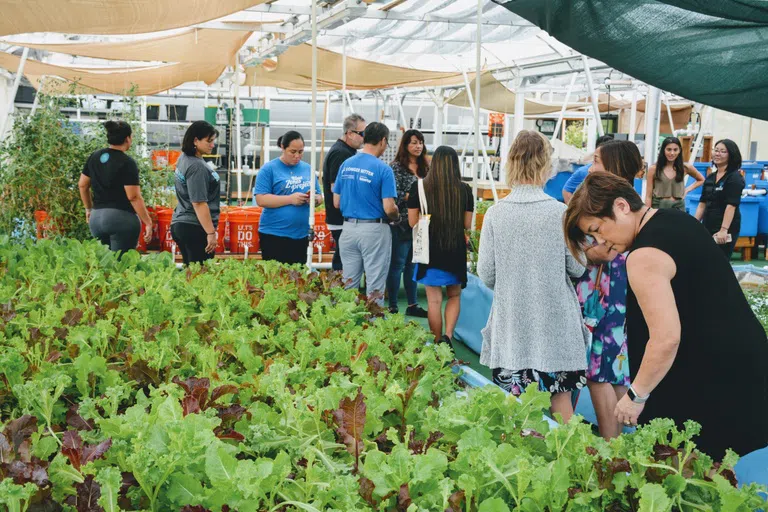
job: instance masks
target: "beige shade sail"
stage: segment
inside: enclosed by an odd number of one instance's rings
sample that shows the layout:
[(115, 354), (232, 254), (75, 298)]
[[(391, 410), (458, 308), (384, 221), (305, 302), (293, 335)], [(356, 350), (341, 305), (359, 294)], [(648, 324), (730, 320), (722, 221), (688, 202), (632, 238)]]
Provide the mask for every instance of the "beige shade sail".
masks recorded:
[[(481, 84), (480, 105), (483, 109), (495, 112), (514, 114), (516, 94), (494, 77), (492, 73), (488, 71), (481, 74)], [(546, 114), (560, 111), (563, 105), (541, 103), (530, 100), (525, 100), (525, 114), (530, 115)], [(469, 108), (471, 107), (466, 89), (463, 89), (455, 94), (447, 103), (456, 106)], [(573, 102), (568, 108), (575, 108), (584, 106)]]
[[(84, 88), (79, 93), (98, 92), (120, 95), (132, 90), (135, 95), (151, 95), (174, 88), (184, 83), (201, 81), (210, 85), (216, 81), (226, 67), (218, 64), (202, 64), (180, 63), (151, 67), (120, 69), (109, 69), (101, 68), (92, 70), (51, 65), (28, 59), (24, 68), (24, 75), (26, 75), (37, 89), (43, 77), (57, 77), (69, 82), (76, 82)], [(12, 72), (16, 72), (20, 63), (20, 57), (6, 53), (0, 53), (0, 67)], [(51, 93), (65, 93), (69, 91), (53, 85), (62, 83), (56, 80), (46, 80), (45, 91)]]
[(5, 43), (46, 51), (109, 60), (178, 62), (195, 63), (216, 63), (222, 65), (234, 65), (234, 57), (253, 32), (209, 29), (201, 29), (191, 28), (178, 33), (154, 38), (115, 42), (46, 44), (30, 44), (22, 42)]
[[(462, 73), (439, 72), (405, 68), (352, 58), (347, 58), (347, 90), (365, 90), (386, 89), (396, 87), (428, 87), (449, 86), (463, 84)], [(246, 85), (251, 86), (273, 87), (294, 90), (311, 90), (311, 45), (304, 44), (290, 48), (280, 55), (277, 62), (268, 61), (258, 66), (246, 68)], [(318, 48), (318, 90), (325, 91), (342, 89), (342, 78), (343, 56), (338, 53)]]
[(263, 3), (268, 0), (225, 0), (221, 1), (205, 0), (14, 0), (3, 2), (3, 14), (0, 20), (0, 35), (41, 32), (54, 32), (76, 34), (126, 34), (147, 33), (188, 27), (226, 16)]

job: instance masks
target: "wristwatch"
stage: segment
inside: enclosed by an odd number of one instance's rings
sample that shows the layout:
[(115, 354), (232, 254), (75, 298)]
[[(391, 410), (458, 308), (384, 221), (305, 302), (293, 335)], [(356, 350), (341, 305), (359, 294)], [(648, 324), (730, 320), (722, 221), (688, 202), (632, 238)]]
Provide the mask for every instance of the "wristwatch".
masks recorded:
[(635, 403), (642, 404), (646, 402), (650, 396), (650, 392), (647, 396), (639, 396), (633, 388), (631, 384), (628, 389), (627, 394), (631, 401)]

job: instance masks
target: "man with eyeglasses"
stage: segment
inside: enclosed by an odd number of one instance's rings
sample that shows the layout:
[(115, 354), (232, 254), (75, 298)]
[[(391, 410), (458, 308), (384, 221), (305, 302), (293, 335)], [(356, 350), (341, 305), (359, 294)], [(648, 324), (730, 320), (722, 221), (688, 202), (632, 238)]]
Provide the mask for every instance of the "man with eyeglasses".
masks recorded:
[(390, 221), (399, 219), (399, 210), (395, 200), (397, 195), (394, 173), (391, 167), (380, 159), (388, 145), (389, 129), (383, 123), (373, 122), (365, 128), (363, 151), (357, 155), (346, 160), (340, 168), (333, 189), (335, 206), (340, 209), (344, 220), (340, 246), (344, 278), (347, 288), (358, 289), (364, 273), (366, 277), (366, 292), (369, 298), (375, 298), (380, 307), (384, 305), (384, 293), (391, 260), (392, 235), (389, 225)]
[(334, 239), (336, 247), (332, 263), (332, 270), (341, 271), (343, 267), (340, 255), (339, 242), (342, 231), (343, 218), (339, 209), (334, 206), (332, 190), (341, 166), (347, 159), (353, 156), (363, 147), (364, 133), (366, 123), (363, 117), (357, 114), (353, 114), (344, 118), (342, 138), (338, 139), (326, 155), (323, 166), (323, 189), (325, 201), (326, 217), (326, 223)]

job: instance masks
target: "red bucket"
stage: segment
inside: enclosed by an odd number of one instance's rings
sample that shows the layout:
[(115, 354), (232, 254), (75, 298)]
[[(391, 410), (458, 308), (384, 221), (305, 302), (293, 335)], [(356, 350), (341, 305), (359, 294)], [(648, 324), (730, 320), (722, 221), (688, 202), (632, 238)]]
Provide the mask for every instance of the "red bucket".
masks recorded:
[(229, 238), (230, 252), (240, 254), (245, 252), (247, 246), (249, 254), (254, 254), (259, 251), (259, 246), (258, 227), (262, 209), (259, 207), (246, 207), (228, 210)]
[(156, 207), (157, 221), (157, 225), (160, 251), (171, 252), (173, 251), (174, 242), (171, 233), (171, 223), (174, 210), (170, 208), (162, 207)]
[(324, 211), (315, 212), (314, 241), (313, 240), (314, 253), (328, 253), (332, 251), (333, 247), (333, 240), (332, 235), (326, 224), (326, 212)]

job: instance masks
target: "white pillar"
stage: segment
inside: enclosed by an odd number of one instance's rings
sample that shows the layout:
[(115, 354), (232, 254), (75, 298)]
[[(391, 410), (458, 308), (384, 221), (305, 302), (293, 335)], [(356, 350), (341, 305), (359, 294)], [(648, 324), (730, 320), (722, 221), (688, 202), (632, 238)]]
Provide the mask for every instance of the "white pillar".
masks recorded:
[(595, 127), (596, 120), (593, 115), (592, 117), (587, 118), (585, 123), (587, 136), (587, 153), (592, 153), (596, 150), (597, 131)]
[(141, 128), (143, 135), (144, 144), (142, 145), (141, 152), (144, 157), (148, 157), (148, 138), (147, 107), (147, 103), (146, 96), (142, 96), (142, 100), (140, 104), (141, 112), (140, 111)]
[(655, 161), (656, 156), (656, 150), (659, 134), (659, 125), (661, 96), (658, 88), (649, 85), (645, 108), (645, 149), (644, 153), (645, 161), (650, 164)]
[(663, 93), (664, 102), (666, 106), (667, 113), (669, 121), (671, 132), (673, 136), (675, 131), (674, 122), (668, 96), (666, 93)]
[(18, 67), (13, 85), (10, 94), (6, 116), (4, 117), (0, 126), (0, 140), (4, 139), (5, 135), (10, 119), (14, 112), (15, 97), (17, 93), (29, 52), (29, 47), (24, 47), (21, 59)]
[[(348, 96), (347, 87), (347, 39), (345, 38), (343, 43), (342, 64), (342, 122), (347, 116), (347, 100)], [(351, 105), (351, 99), (350, 102)]]
[(520, 78), (515, 81), (515, 95), (514, 118), (514, 129), (512, 135), (513, 141), (524, 128), (525, 94), (523, 90), (523, 82)]
[[(560, 114), (557, 121), (551, 140), (553, 140), (557, 137), (562, 126), (563, 121), (564, 117), (572, 91), (573, 90), (578, 73), (573, 73), (571, 78), (561, 110)], [(550, 93), (550, 99), (551, 97), (551, 91)]]
[(311, 110), (311, 141), (310, 201), (309, 228), (310, 240), (307, 250), (307, 267), (312, 268), (313, 241), (312, 241), (315, 223), (314, 217), (315, 209), (315, 190), (317, 163), (317, 75), (318, 71), (317, 60), (317, 2), (312, 1), (311, 17), (312, 35), (312, 87)]
[(597, 126), (597, 131), (601, 137), (605, 134), (601, 121), (598, 102), (598, 97), (593, 82), (591, 70), (589, 66), (587, 57), (582, 54), (582, 60), (587, 80), (588, 89), (589, 91), (594, 115)]
[(632, 95), (630, 117), (630, 122), (629, 133), (628, 137), (630, 141), (634, 142), (636, 137), (637, 111), (637, 91), (636, 89), (632, 91)]
[(504, 183), (503, 172), (508, 156), (510, 147), (511, 145), (512, 117), (507, 114), (504, 121), (504, 134), (501, 141), (500, 158), (501, 159), (500, 166), (500, 181)]
[(435, 94), (433, 95), (434, 107), (434, 143), (435, 147), (443, 146), (443, 128), (447, 110), (447, 106), (443, 98), (441, 89), (437, 89)]

